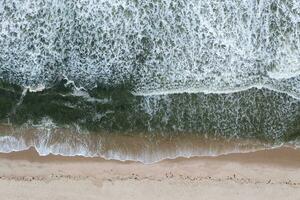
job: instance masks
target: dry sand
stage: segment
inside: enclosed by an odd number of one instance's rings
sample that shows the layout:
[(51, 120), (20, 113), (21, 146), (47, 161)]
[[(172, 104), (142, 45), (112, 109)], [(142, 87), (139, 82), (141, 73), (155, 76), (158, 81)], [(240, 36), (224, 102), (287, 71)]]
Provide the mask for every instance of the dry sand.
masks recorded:
[(133, 162), (106, 161), (102, 159), (95, 159), (89, 158), (52, 156), (40, 157), (33, 149), (26, 151), (7, 154), (0, 154), (0, 200), (6, 200), (86, 200), (100, 199), (111, 200), (127, 200), (141, 199), (161, 200), (176, 199), (185, 200), (200, 199), (225, 200), (246, 199), (264, 200), (273, 199), (296, 200), (300, 199), (300, 151), (287, 148), (277, 149), (244, 154), (234, 154), (216, 157), (208, 157), (168, 160), (149, 165)]

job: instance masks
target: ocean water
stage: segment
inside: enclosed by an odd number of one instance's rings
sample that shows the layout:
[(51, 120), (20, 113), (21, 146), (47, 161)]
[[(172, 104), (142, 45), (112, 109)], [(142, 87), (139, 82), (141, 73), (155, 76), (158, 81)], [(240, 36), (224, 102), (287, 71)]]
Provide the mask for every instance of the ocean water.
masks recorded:
[(300, 1), (296, 0), (152, 0), (146, 1), (130, 0), (0, 0), (0, 152), (8, 152), (21, 150), (34, 146), (42, 156), (50, 153), (66, 155), (100, 156), (108, 159), (133, 160), (149, 163), (168, 158), (208, 155), (212, 156), (226, 153), (254, 151), (258, 149), (289, 145), (297, 148), (300, 140)]

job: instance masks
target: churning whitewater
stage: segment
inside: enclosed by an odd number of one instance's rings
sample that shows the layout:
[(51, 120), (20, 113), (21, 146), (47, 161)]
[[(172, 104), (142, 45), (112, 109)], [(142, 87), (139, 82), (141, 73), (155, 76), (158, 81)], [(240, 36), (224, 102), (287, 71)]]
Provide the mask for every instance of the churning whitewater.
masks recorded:
[[(42, 156), (50, 153), (66, 155), (100, 156), (110, 159), (137, 160), (147, 163), (179, 156), (216, 155), (230, 152), (247, 151), (285, 144), (298, 143), (300, 136), (300, 0), (151, 0), (147, 1), (129, 0), (0, 0), (0, 152), (7, 152), (35, 147)], [(132, 140), (139, 141), (139, 146), (132, 146)], [(192, 139), (200, 143), (191, 143)]]

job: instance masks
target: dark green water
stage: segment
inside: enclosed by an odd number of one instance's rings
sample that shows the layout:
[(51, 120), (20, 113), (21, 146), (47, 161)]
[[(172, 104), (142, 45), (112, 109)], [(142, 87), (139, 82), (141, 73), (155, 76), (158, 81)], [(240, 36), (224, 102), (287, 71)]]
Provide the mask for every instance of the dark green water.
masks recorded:
[(259, 89), (253, 88), (248, 90), (227, 94), (218, 94), (190, 93), (147, 96), (134, 96), (129, 85), (110, 86), (104, 85), (88, 91), (82, 90), (76, 91), (72, 85), (65, 86), (67, 80), (61, 80), (48, 89), (38, 92), (32, 92), (28, 91), (22, 95), (23, 89), (15, 85), (5, 83), (1, 83), (1, 121), (4, 123), (8, 121), (16, 125), (21, 125), (31, 121), (34, 125), (49, 117), (56, 124), (61, 126), (76, 124), (89, 131), (100, 132), (127, 134), (144, 133), (151, 135), (161, 134), (165, 135), (188, 134), (207, 135), (215, 137), (242, 138), (250, 138), (275, 141), (290, 141), (300, 136), (300, 102), (286, 94), (276, 92), (266, 89)]

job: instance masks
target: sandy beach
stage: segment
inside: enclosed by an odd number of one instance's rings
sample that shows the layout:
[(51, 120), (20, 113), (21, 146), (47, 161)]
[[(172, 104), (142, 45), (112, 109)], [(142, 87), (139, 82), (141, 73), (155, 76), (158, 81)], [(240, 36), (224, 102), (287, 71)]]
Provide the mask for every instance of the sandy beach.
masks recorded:
[(52, 155), (43, 157), (39, 156), (34, 149), (6, 154), (0, 154), (0, 187), (1, 199), (6, 200), (56, 200), (63, 199), (67, 200), (122, 199), (165, 199), (180, 199), (184, 200), (197, 199), (231, 199), (270, 199), (274, 200), (278, 199), (295, 200), (300, 199), (300, 151), (287, 148), (268, 150), (242, 154), (234, 154), (215, 157), (188, 158), (180, 158), (173, 160), (166, 160), (158, 163), (147, 165), (135, 162), (108, 161), (99, 158), (65, 157)]

